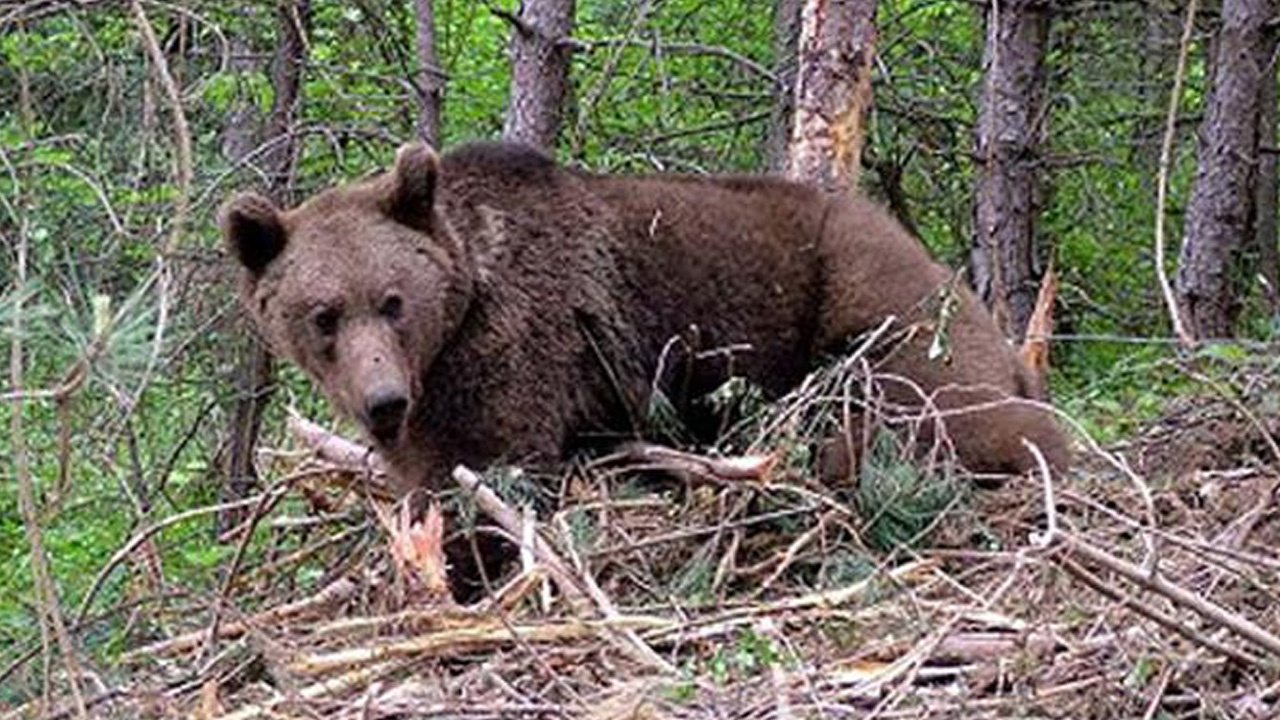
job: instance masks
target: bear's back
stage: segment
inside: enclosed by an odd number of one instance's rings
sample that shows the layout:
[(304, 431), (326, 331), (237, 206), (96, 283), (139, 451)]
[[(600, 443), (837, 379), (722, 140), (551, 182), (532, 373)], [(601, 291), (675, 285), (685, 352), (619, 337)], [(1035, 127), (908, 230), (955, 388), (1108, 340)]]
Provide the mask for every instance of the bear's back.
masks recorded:
[(492, 142), (476, 142), (459, 146), (441, 157), (441, 171), (447, 177), (471, 177), (482, 178), (487, 181), (508, 185), (531, 184), (544, 186), (555, 182), (557, 174), (563, 171), (552, 158), (528, 146), (516, 143)]
[(608, 207), (616, 222), (619, 255), (630, 287), (641, 289), (630, 305), (641, 309), (633, 320), (646, 344), (647, 355), (661, 353), (673, 336), (686, 337), (692, 351), (704, 356), (716, 350), (739, 349), (717, 356), (727, 363), (699, 363), (707, 368), (706, 384), (714, 386), (728, 374), (745, 374), (775, 393), (785, 390), (811, 368), (821, 274), (818, 247), (822, 217), (827, 203), (820, 194), (807, 187), (776, 178), (749, 176), (658, 175), (596, 175), (585, 177), (586, 187)]
[[(441, 176), (456, 227), (477, 244), (492, 241), (495, 224), (476, 208), (490, 207), (501, 212), (505, 280), (524, 286), (523, 295), (537, 299), (544, 308), (555, 298), (561, 303), (574, 297), (606, 295), (621, 336), (629, 338), (639, 368), (653, 369), (665, 352), (670, 360), (672, 338), (684, 338), (687, 351), (702, 354), (724, 348), (699, 366), (706, 370), (706, 383), (694, 381), (700, 391), (712, 389), (730, 372), (751, 376), (772, 392), (782, 392), (812, 367), (822, 280), (819, 242), (830, 199), (811, 187), (778, 178), (746, 175), (600, 174), (563, 167), (539, 151), (510, 143), (477, 143), (459, 147), (444, 157)], [(584, 275), (591, 278), (590, 288), (583, 288)]]

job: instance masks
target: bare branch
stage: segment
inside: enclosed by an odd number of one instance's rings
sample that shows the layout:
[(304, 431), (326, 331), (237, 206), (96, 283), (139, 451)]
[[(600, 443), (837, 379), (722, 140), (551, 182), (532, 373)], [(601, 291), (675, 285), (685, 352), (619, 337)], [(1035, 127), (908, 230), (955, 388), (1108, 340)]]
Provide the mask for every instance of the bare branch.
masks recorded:
[(1181, 346), (1188, 349), (1195, 346), (1195, 338), (1186, 330), (1166, 268), (1166, 243), (1165, 222), (1169, 175), (1176, 128), (1177, 113), (1180, 102), (1185, 74), (1187, 57), (1197, 9), (1198, 0), (1189, 0), (1183, 27), (1174, 79), (1174, 84), (1171, 92), (1159, 162), (1155, 235), (1155, 267), (1157, 276), (1175, 334)]

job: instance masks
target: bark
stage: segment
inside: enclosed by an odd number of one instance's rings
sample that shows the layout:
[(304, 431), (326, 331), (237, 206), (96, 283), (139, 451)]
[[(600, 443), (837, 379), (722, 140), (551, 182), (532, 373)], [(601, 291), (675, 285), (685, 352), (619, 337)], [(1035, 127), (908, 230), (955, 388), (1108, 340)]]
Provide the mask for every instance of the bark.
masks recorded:
[(444, 76), (439, 66), (436, 44), (433, 0), (414, 0), (416, 24), (416, 47), (418, 70), (415, 86), (418, 96), (418, 134), (421, 139), (433, 147), (439, 148), (441, 139), (441, 115), (443, 99)]
[(912, 215), (904, 182), (906, 170), (904, 165), (896, 159), (883, 159), (868, 166), (875, 174), (877, 183), (885, 203), (893, 215), (911, 235), (919, 237), (920, 233)]
[(263, 156), (264, 170), (269, 183), (267, 191), (273, 200), (280, 204), (291, 204), (294, 174), (299, 143), (293, 132), (301, 99), (301, 80), (305, 65), (307, 46), (305, 35), (310, 20), (310, 0), (286, 0), (281, 3), (279, 15), (279, 36), (272, 69), (273, 105), (265, 130), (263, 140), (270, 148)]
[(795, 80), (794, 118), (789, 155), (788, 176), (813, 183), (831, 191), (845, 191), (857, 185), (864, 134), (864, 117), (871, 100), (870, 78), (875, 42), (875, 0), (805, 0), (801, 13), (797, 74)]
[(983, 84), (975, 141), (975, 157), (978, 164), (975, 204), (975, 235), (970, 267), (975, 287), (1007, 335), (1021, 339), (1034, 308), (1041, 274), (1034, 232), (1042, 183), (1039, 153), (1047, 132), (1047, 75), (1045, 61), (1049, 32), (1050, 8), (1048, 0), (1002, 0), (990, 2), (987, 10)]
[[(257, 144), (262, 118), (257, 106), (247, 92), (238, 94), (229, 110), (222, 137), (222, 155), (232, 162), (237, 162), (250, 154)], [(231, 55), (228, 68), (239, 77), (244, 77), (253, 72), (254, 68), (253, 52), (246, 38), (246, 34), (237, 32), (231, 35), (229, 42)], [(253, 8), (245, 8), (243, 12), (252, 16)]]
[(572, 33), (575, 5), (574, 0), (524, 0), (515, 16), (508, 18), (513, 26), (511, 42), (512, 65), (508, 107), (503, 130), (504, 139), (523, 143), (545, 150), (553, 150), (559, 133), (568, 83), (568, 73), (571, 51), (567, 41)]
[(1259, 275), (1263, 278), (1263, 295), (1269, 315), (1275, 316), (1280, 309), (1280, 255), (1277, 223), (1278, 203), (1277, 156), (1275, 150), (1277, 134), (1277, 93), (1275, 51), (1278, 35), (1273, 31), (1270, 38), (1270, 55), (1272, 59), (1263, 76), (1259, 98), (1259, 151), (1255, 192), (1255, 227), (1254, 240)]
[(1190, 331), (1197, 339), (1232, 337), (1241, 303), (1239, 254), (1247, 238), (1252, 238), (1256, 166), (1258, 159), (1259, 100), (1269, 60), (1269, 34), (1266, 25), (1274, 10), (1272, 0), (1223, 0), (1222, 23), (1215, 46), (1214, 77), (1199, 135), (1197, 171), (1187, 210), (1186, 232), (1179, 260), (1177, 290)]
[[(299, 144), (293, 134), (301, 97), (301, 82), (306, 56), (305, 34), (310, 13), (309, 0), (290, 0), (281, 5), (279, 16), (279, 36), (272, 69), (273, 105), (258, 142), (266, 148), (262, 156), (262, 171), (267, 180), (266, 192), (276, 203), (290, 203)], [(254, 460), (263, 414), (273, 390), (275, 377), (274, 359), (260, 339), (250, 335), (237, 363), (235, 384), (237, 391), (228, 429), (228, 445), (223, 460), (225, 477), (220, 500), (228, 502), (249, 496), (258, 484)], [(224, 149), (244, 153), (256, 144), (244, 140), (255, 132), (249, 124), (251, 117), (233, 113), (226, 137)], [(242, 523), (246, 511), (242, 508), (219, 514), (217, 525), (220, 534)], [(242, 159), (242, 155), (228, 157), (234, 161)]]
[(775, 72), (777, 82), (774, 88), (774, 104), (770, 121), (767, 152), (767, 161), (771, 172), (782, 173), (788, 168), (788, 151), (794, 113), (795, 86), (802, 0), (775, 0), (774, 30)]

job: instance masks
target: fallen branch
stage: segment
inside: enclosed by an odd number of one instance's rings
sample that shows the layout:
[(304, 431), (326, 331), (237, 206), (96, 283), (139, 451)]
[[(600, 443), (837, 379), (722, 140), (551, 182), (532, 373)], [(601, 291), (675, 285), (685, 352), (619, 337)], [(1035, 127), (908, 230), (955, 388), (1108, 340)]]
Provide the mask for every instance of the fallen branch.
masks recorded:
[(1069, 558), (1061, 558), (1057, 561), (1066, 571), (1096, 591), (1114, 601), (1118, 602), (1126, 608), (1179, 635), (1194, 643), (1230, 658), (1244, 666), (1252, 666), (1258, 662), (1258, 658), (1252, 657), (1192, 629), (1173, 617), (1122, 593)]
[(687, 452), (663, 446), (638, 442), (629, 444), (622, 449), (621, 455), (622, 459), (654, 466), (668, 471), (727, 481), (767, 481), (779, 458), (778, 453), (749, 455), (733, 457), (715, 457)]
[[(357, 589), (356, 584), (345, 578), (341, 578), (308, 597), (261, 612), (239, 621), (225, 623), (217, 630), (220, 638), (233, 638), (242, 635), (252, 628), (279, 624), (284, 621), (308, 614), (348, 600), (354, 595)], [(121, 658), (121, 663), (128, 664), (159, 655), (172, 655), (190, 650), (204, 643), (210, 635), (210, 628), (204, 628), (139, 648), (124, 654)]]
[(248, 706), (235, 712), (220, 716), (216, 720), (254, 720), (268, 717), (272, 718), (284, 717), (273, 710), (287, 701), (296, 699), (311, 700), (326, 697), (344, 695), (398, 669), (401, 664), (393, 662), (386, 662), (368, 667), (364, 667), (339, 676), (304, 687), (287, 696), (281, 695), (264, 702)]
[(301, 416), (291, 413), (287, 420), (287, 428), (295, 438), (320, 459), (349, 470), (361, 473), (368, 483), (370, 492), (379, 499), (394, 500), (397, 495), (390, 486), (388, 479), (390, 472), (384, 460), (372, 449), (344, 438)]
[(296, 414), (290, 413), (287, 419), (287, 426), (291, 434), (320, 458), (335, 464), (361, 470), (367, 470), (377, 474), (387, 474), (388, 470), (382, 458), (370, 448), (354, 442), (329, 431), (317, 424)]
[[(465, 467), (459, 465), (452, 473), (453, 480), (473, 496), (478, 507), (513, 538), (522, 538), (524, 521), (520, 513), (506, 505), (482, 480), (476, 473)], [(544, 539), (536, 531), (533, 538), (532, 549), (536, 558), (546, 569), (548, 574), (560, 589), (575, 614), (585, 615), (590, 613), (589, 604), (583, 591), (577, 584), (565, 563)]]
[(1007, 632), (973, 631), (949, 635), (936, 644), (929, 659), (968, 663), (1000, 661), (1017, 652), (1027, 652), (1035, 656), (1047, 655), (1061, 648), (1062, 644), (1055, 635), (1049, 632)]
[(843, 588), (815, 592), (801, 596), (784, 598), (773, 602), (756, 604), (730, 609), (707, 617), (688, 620), (674, 628), (656, 630), (646, 634), (645, 639), (655, 644), (677, 640), (686, 641), (696, 638), (720, 635), (742, 625), (756, 621), (760, 617), (788, 613), (826, 612), (840, 609), (881, 590), (885, 584), (893, 585), (917, 582), (931, 575), (938, 565), (936, 561), (927, 559), (909, 562), (881, 574), (874, 575)]
[[(602, 629), (611, 632), (616, 631), (619, 637), (609, 637), (624, 653), (644, 664), (668, 673), (676, 671), (632, 631), (614, 624), (620, 617), (610, 600), (588, 577), (580, 587), (566, 564), (535, 529), (532, 533), (531, 549), (538, 562), (547, 568), (548, 573), (561, 589), (571, 606), (579, 616), (589, 613), (588, 598), (606, 619)], [(479, 476), (464, 466), (457, 466), (453, 472), (453, 479), (474, 496), (479, 507), (513, 537), (525, 537), (525, 521), (522, 515), (504, 504), (500, 498), (484, 484)]]
[[(575, 614), (581, 616), (593, 614), (592, 605), (608, 620), (616, 619), (618, 614), (611, 601), (592, 582), (579, 583), (567, 565), (547, 542), (535, 530), (530, 548), (535, 557), (559, 588)], [(297, 415), (290, 415), (289, 422), (290, 431), (321, 458), (343, 465), (360, 467), (376, 473), (385, 471), (385, 462), (371, 450), (344, 439)], [(453, 471), (453, 479), (474, 497), (479, 508), (513, 538), (525, 537), (526, 523), (522, 515), (508, 506), (470, 469), (460, 466)], [(620, 637), (614, 639), (628, 655), (649, 666), (668, 672), (675, 670), (632, 632), (623, 630)]]
[(1105, 568), (1149, 591), (1156, 593), (1249, 641), (1280, 659), (1280, 639), (1251, 621), (1164, 579), (1158, 572), (1147, 572), (1135, 565), (1096, 548), (1077, 537), (1064, 533), (1059, 533), (1068, 555), (1079, 556)]
[(481, 619), (472, 627), (452, 628), (407, 639), (370, 646), (344, 649), (333, 652), (304, 654), (294, 659), (289, 665), (289, 670), (300, 675), (317, 675), (347, 668), (361, 666), (397, 658), (415, 658), (435, 657), (516, 642), (543, 643), (577, 640), (596, 636), (606, 630), (669, 629), (678, 623), (670, 619), (646, 616), (624, 616), (611, 620), (570, 620), (536, 624), (510, 625), (499, 619)]

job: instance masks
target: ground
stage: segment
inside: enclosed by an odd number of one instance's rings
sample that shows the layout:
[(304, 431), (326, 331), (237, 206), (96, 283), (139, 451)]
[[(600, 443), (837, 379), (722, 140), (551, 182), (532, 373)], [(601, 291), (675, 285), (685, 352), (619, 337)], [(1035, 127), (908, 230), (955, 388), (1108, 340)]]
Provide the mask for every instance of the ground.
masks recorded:
[[(1280, 538), (1273, 378), (1255, 367), (1177, 399), (1127, 439), (1102, 449), (1080, 440), (1077, 466), (1064, 478), (1027, 477), (980, 490), (943, 461), (924, 471), (904, 455), (895, 436), (877, 435), (864, 457), (859, 487), (825, 488), (812, 480), (813, 438), (841, 407), (820, 400), (861, 375), (848, 367), (833, 369), (725, 436), (719, 449), (638, 447), (539, 476), (530, 470), (500, 469), (481, 478), (495, 493), (460, 492), (445, 501), (447, 524), (461, 533), (478, 511), (521, 530), (520, 507), (536, 510), (540, 537), (536, 567), (470, 604), (457, 603), (404, 568), (407, 536), (429, 545), (427, 530), (367, 511), (378, 467), (352, 468), (341, 439), (300, 422), (300, 448), (325, 438), (320, 454), (278, 453), (270, 469), (278, 489), (298, 498), (291, 521), (315, 523), (303, 547), (238, 570), (235, 603), (222, 606), (216, 640), (209, 640), (209, 613), (154, 612), (139, 621), (136, 640), (97, 708), (107, 717), (348, 718), (475, 717), (716, 718), (1275, 717), (1280, 708), (1280, 607), (1274, 601), (1280, 563), (1273, 552)], [(395, 561), (379, 525), (399, 534)]]

